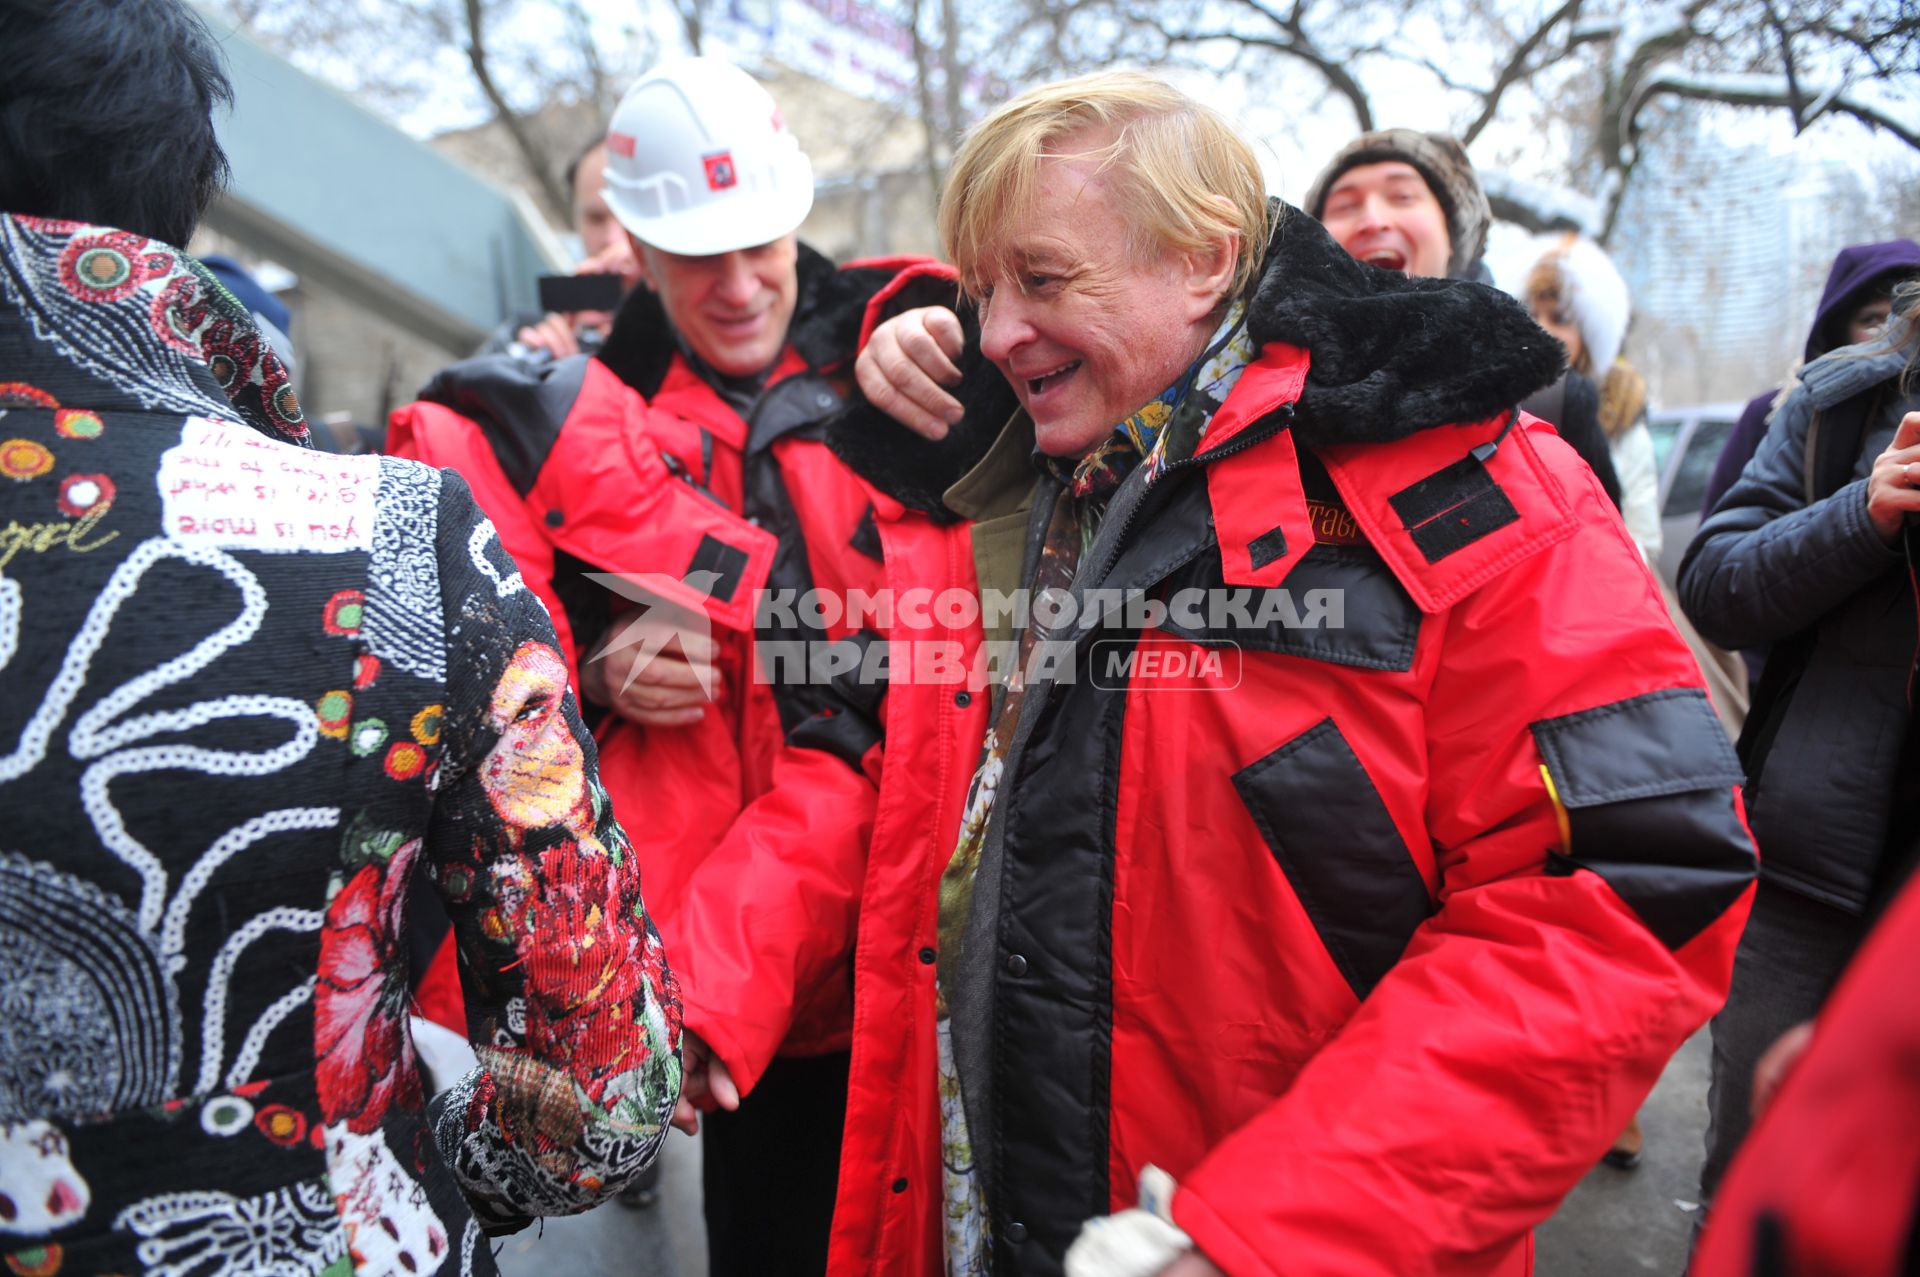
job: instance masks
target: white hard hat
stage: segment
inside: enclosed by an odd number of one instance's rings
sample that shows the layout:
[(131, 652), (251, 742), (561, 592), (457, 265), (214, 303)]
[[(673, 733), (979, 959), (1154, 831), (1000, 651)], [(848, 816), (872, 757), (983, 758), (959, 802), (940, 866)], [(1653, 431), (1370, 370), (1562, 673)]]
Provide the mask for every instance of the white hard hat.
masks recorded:
[(745, 73), (723, 60), (689, 57), (663, 64), (633, 84), (616, 108), (607, 133), (606, 201), (620, 222), (641, 241), (674, 254), (704, 256), (753, 247), (776, 240), (798, 228), (813, 205), (813, 168), (786, 127), (770, 93)]

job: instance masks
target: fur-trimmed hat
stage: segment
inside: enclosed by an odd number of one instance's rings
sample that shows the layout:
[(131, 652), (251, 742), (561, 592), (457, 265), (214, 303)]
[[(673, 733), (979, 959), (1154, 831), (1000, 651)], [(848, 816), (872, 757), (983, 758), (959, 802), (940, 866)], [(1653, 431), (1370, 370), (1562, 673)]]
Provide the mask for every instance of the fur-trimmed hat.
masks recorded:
[(1384, 162), (1405, 162), (1419, 171), (1446, 213), (1451, 248), (1447, 274), (1453, 278), (1469, 278), (1484, 253), (1491, 216), (1490, 204), (1462, 144), (1451, 135), (1396, 128), (1363, 133), (1340, 150), (1315, 180), (1302, 204), (1317, 220), (1322, 216), (1329, 190), (1342, 174), (1355, 167)]
[(1603, 380), (1622, 349), (1631, 316), (1630, 289), (1611, 258), (1593, 240), (1567, 232), (1541, 239), (1542, 252), (1529, 272), (1520, 300), (1531, 308), (1542, 303), (1562, 312), (1562, 322), (1569, 322), (1579, 330), (1588, 368), (1579, 369)]

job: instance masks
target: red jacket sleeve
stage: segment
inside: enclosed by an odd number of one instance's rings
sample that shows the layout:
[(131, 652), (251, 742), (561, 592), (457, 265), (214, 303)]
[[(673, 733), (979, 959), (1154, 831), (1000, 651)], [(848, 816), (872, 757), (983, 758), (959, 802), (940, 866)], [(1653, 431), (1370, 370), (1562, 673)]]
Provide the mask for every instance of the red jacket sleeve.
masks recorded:
[[(1754, 855), (1737, 794), (1738, 768), (1655, 588), (1615, 519), (1586, 518), (1575, 534), (1527, 558), (1427, 621), (1437, 647), (1427, 709), (1427, 824), (1441, 864), (1437, 909), (1341, 1032), (1309, 1062), (1289, 1091), (1215, 1149), (1182, 1183), (1173, 1214), (1203, 1252), (1231, 1273), (1358, 1277), (1485, 1273), (1518, 1259), (1530, 1229), (1550, 1214), (1626, 1123), (1676, 1049), (1723, 1002), (1751, 894)], [(1587, 508), (1604, 498), (1589, 474), (1576, 497)]]
[(755, 1085), (788, 1034), (797, 1013), (824, 979), (847, 978), (877, 794), (879, 746), (872, 746), (859, 769), (823, 749), (788, 744), (775, 761), (772, 787), (740, 814), (723, 841), (692, 876), (679, 908), (663, 932), (681, 982), (686, 1025), (720, 1056), (744, 1095)]
[(1688, 1270), (1697, 1277), (1748, 1277), (1768, 1273), (1797, 1277), (1825, 1274), (1878, 1277), (1913, 1273), (1920, 1236), (1920, 1027), (1920, 1002), (1913, 995), (1914, 973), (1920, 970), (1920, 876), (1911, 880), (1868, 937), (1820, 1014), (1813, 1042), (1754, 1127), (1716, 1196), (1710, 1224)]

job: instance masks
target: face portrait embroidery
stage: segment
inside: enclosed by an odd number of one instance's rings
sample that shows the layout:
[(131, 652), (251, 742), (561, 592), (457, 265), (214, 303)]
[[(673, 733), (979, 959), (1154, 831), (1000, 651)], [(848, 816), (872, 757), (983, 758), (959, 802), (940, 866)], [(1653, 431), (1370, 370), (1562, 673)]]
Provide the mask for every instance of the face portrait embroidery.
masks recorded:
[(567, 667), (557, 651), (547, 644), (529, 640), (515, 651), (493, 692), (489, 710), (490, 724), (501, 736), (481, 765), (482, 784), (495, 810), (506, 824), (520, 832), (558, 824), (580, 837), (591, 837), (591, 813), (587, 802), (582, 752), (567, 723), (562, 708), (567, 686)]

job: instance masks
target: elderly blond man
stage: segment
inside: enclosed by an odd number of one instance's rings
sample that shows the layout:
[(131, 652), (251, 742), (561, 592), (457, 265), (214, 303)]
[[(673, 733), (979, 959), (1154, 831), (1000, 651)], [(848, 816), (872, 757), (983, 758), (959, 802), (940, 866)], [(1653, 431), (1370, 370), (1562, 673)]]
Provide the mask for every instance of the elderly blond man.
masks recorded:
[[(1755, 867), (1731, 754), (1655, 589), (1587, 466), (1514, 404), (1560, 371), (1557, 349), (1512, 301), (1475, 284), (1410, 278), (1353, 261), (1311, 220), (1266, 199), (1253, 153), (1216, 114), (1154, 79), (1110, 73), (1030, 91), (978, 126), (957, 154), (939, 214), (952, 274), (921, 271), (883, 295), (859, 373), (869, 403), (835, 423), (828, 439), (871, 485), (889, 586), (1030, 603), (1026, 612), (944, 605), (893, 614), (880, 798), (871, 846), (813, 850), (857, 865), (856, 1036), (832, 1259), (833, 1273), (1508, 1274), (1529, 1268), (1530, 1233), (1606, 1147), (1675, 1049), (1721, 1002)], [(753, 961), (783, 979), (845, 938), (761, 934)], [(748, 1029), (718, 1048), (731, 1068), (776, 1039)], [(725, 1018), (690, 988), (688, 1023)], [(952, 649), (973, 679), (941, 678)]]

